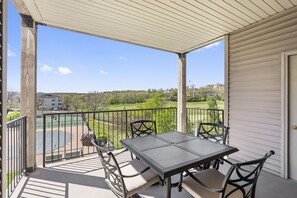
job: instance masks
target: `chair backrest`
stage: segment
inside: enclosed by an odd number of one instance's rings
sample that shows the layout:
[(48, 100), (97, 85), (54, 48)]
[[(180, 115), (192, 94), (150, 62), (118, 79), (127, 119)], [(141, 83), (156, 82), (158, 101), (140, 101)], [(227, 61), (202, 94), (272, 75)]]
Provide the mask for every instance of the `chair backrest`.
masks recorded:
[(150, 135), (157, 134), (156, 123), (154, 120), (139, 120), (135, 121), (130, 124), (131, 126), (131, 128), (132, 138), (137, 137), (145, 136)]
[(120, 169), (117, 161), (113, 153), (104, 148), (99, 146), (96, 141), (95, 139), (90, 140), (95, 147), (97, 151), (103, 167), (105, 175), (105, 181), (111, 190), (119, 197), (125, 197), (127, 190), (126, 190), (124, 181), (121, 170)]
[[(246, 162), (233, 164), (226, 175), (225, 179), (223, 184), (224, 190), (221, 196), (223, 198), (232, 197), (233, 193), (238, 193), (239, 190), (242, 193), (243, 197), (255, 197), (255, 193), (257, 181), (260, 173), (265, 162), (270, 156), (274, 155), (275, 151), (269, 151), (269, 152), (265, 154), (265, 156), (259, 159), (254, 160)], [(231, 191), (227, 187), (229, 184), (233, 187)]]
[(220, 143), (226, 144), (227, 137), (229, 132), (229, 127), (227, 127), (221, 124), (217, 123), (200, 123), (197, 133), (197, 137), (202, 137), (200, 138), (206, 139)]

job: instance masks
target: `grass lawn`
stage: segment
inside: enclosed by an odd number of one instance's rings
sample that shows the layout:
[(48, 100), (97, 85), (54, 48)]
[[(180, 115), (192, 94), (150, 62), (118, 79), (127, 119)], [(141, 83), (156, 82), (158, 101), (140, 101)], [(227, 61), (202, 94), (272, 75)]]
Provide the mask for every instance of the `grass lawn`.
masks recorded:
[(7, 114), (6, 121), (8, 122), (19, 117), (20, 117), (20, 112), (10, 112)]
[(112, 105), (108, 105), (103, 109), (106, 110), (124, 110), (133, 109), (137, 109), (137, 105), (139, 104), (135, 103), (137, 104), (120, 104)]
[(18, 174), (18, 172), (10, 172), (12, 173), (7, 173), (6, 176), (6, 188), (8, 188), (9, 184), (14, 180), (12, 179), (16, 179), (15, 178)]
[[(106, 106), (105, 110), (122, 110), (137, 109), (138, 104), (118, 104), (116, 105), (110, 105)], [(190, 108), (208, 108), (207, 102), (205, 101), (201, 101), (203, 102), (187, 102), (187, 107)], [(177, 102), (166, 102), (166, 107), (177, 107)], [(224, 101), (217, 101), (219, 110), (224, 108)]]

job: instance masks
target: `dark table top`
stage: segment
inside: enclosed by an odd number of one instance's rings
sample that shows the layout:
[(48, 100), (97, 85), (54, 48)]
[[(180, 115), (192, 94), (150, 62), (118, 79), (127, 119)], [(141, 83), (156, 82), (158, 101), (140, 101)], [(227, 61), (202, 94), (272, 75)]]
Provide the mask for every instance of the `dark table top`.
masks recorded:
[(168, 177), (189, 169), (200, 165), (210, 161), (238, 151), (238, 149), (234, 147), (213, 142), (206, 140), (177, 131), (172, 131), (174, 132), (169, 132), (130, 139), (121, 140), (122, 144), (133, 153), (140, 159), (155, 171), (163, 178), (167, 178)]

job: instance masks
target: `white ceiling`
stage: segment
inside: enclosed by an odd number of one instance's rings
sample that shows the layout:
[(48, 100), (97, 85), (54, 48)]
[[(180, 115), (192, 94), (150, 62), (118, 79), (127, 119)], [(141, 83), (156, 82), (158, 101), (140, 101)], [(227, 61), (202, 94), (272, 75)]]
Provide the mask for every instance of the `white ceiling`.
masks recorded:
[(229, 33), (293, 7), (297, 5), (297, 0), (22, 0), (35, 21), (51, 26), (101, 37), (173, 52), (182, 53), (190, 51), (198, 48), (216, 40)]

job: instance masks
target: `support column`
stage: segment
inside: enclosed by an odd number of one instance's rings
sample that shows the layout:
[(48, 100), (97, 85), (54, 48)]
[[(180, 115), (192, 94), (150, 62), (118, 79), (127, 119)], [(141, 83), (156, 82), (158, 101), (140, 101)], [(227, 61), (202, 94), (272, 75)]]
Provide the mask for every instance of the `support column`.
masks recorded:
[(6, 126), (6, 117), (7, 107), (6, 103), (7, 99), (7, 0), (0, 0), (0, 122), (1, 120), (0, 127), (1, 132), (0, 137), (0, 170), (1, 174), (0, 187), (0, 197), (7, 197), (6, 178), (6, 169), (7, 161), (6, 154), (7, 150), (6, 139), (7, 138), (6, 133), (7, 135)]
[(36, 121), (36, 50), (37, 34), (36, 23), (31, 17), (27, 15), (21, 14), (21, 76), (21, 114), (27, 116), (27, 169), (29, 172), (34, 171), (36, 162), (36, 153), (35, 148), (36, 142), (35, 138), (36, 126), (35, 127)]
[(182, 132), (186, 132), (186, 55), (185, 53), (183, 54), (178, 54), (178, 97), (177, 116), (177, 130)]
[(222, 123), (226, 126), (229, 126), (229, 35), (226, 35), (224, 38), (224, 46), (225, 44), (224, 51), (224, 87), (224, 123)]

